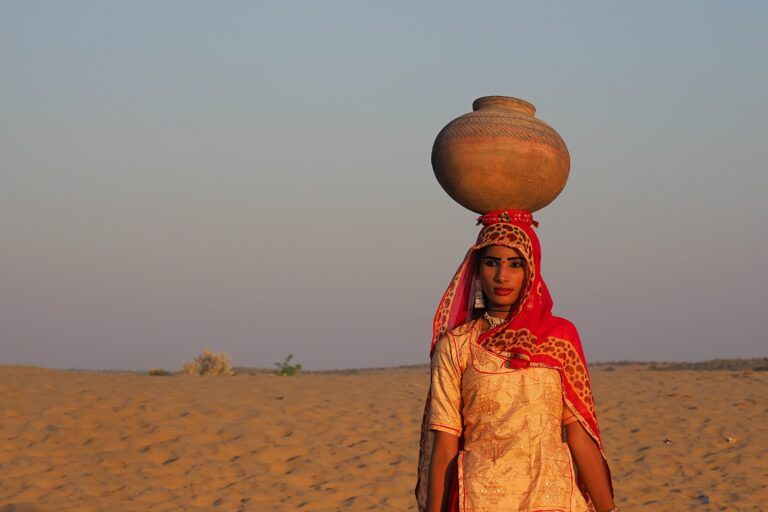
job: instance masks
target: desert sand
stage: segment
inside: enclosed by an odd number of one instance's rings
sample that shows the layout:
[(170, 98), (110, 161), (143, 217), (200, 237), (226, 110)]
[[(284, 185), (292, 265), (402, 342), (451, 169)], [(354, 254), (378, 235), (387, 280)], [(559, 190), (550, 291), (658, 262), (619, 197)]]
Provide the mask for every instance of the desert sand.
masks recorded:
[[(428, 380), (428, 367), (347, 372), (305, 373), (285, 378), (266, 373), (228, 377), (163, 377), (122, 373), (60, 371), (28, 367), (0, 366), (0, 511), (146, 511), (211, 510), (236, 511), (396, 511), (415, 510), (413, 494), (419, 427)], [(638, 365), (592, 366), (591, 373), (607, 455), (612, 469), (617, 501), (625, 511), (714, 510), (768, 510), (768, 371), (654, 371)]]

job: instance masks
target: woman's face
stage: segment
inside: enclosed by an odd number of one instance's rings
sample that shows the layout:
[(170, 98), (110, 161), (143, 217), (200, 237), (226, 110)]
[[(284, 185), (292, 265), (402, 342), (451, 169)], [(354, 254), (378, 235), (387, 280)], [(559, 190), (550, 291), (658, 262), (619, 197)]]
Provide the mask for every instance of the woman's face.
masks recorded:
[(491, 310), (502, 311), (510, 311), (518, 299), (526, 278), (525, 261), (515, 249), (497, 245), (492, 245), (486, 247), (481, 253), (478, 272), (482, 289), (486, 298), (486, 307)]

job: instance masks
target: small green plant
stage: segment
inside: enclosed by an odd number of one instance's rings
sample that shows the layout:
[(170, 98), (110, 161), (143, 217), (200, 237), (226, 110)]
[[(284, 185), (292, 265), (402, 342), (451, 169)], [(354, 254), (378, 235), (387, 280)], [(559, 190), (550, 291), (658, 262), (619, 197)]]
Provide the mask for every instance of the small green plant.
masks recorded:
[(204, 376), (209, 375), (213, 376), (226, 375), (233, 375), (234, 373), (229, 356), (225, 352), (215, 353), (206, 348), (201, 354), (197, 356), (194, 360), (185, 362), (180, 372), (185, 375)]
[(293, 354), (289, 354), (282, 363), (275, 363), (278, 369), (275, 372), (276, 375), (283, 376), (290, 376), (294, 375), (302, 369), (302, 365), (300, 364), (291, 365), (290, 363), (293, 357)]
[(172, 373), (164, 369), (160, 368), (153, 368), (148, 371), (149, 376), (170, 376), (173, 374)]

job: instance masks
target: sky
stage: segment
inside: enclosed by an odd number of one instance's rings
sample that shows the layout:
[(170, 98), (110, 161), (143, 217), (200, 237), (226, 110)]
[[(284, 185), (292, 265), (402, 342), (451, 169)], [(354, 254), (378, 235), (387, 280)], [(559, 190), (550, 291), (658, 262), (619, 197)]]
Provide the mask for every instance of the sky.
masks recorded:
[(556, 312), (577, 324), (588, 360), (697, 361), (715, 358), (768, 356), (762, 314), (768, 299), (768, 175), (768, 58), (768, 3), (755, 1), (529, 2), (364, 2), (40, 1), (1, 1), (0, 7), (0, 363), (64, 368), (144, 370), (159, 367), (175, 370), (206, 347), (229, 353), (236, 366), (270, 367), (290, 354), (308, 370), (427, 364), (432, 316), (450, 278), (477, 234), (476, 215), (452, 201), (435, 180), (430, 164), (431, 143), (444, 124), (469, 111), (476, 97), (505, 94), (528, 100), (565, 141), (571, 154), (570, 178), (563, 194), (536, 215), (543, 250), (542, 273), (552, 293)]

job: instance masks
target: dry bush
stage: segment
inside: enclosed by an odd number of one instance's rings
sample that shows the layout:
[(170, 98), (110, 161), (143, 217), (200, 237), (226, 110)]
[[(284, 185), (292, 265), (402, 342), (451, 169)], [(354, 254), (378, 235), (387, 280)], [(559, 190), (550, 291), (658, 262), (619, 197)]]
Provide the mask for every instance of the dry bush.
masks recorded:
[(148, 371), (149, 376), (170, 376), (173, 374), (172, 373), (164, 369), (160, 368), (153, 368)]
[(229, 355), (224, 352), (214, 353), (207, 348), (193, 360), (185, 362), (180, 372), (184, 375), (204, 376), (207, 375), (215, 376), (224, 375), (234, 375), (234, 373)]

